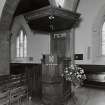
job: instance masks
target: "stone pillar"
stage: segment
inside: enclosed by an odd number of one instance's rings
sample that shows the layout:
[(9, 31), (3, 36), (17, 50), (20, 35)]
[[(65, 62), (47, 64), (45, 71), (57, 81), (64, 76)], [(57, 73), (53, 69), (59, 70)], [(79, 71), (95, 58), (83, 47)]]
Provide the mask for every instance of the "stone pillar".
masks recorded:
[(9, 73), (9, 39), (8, 41), (9, 32), (7, 31), (0, 31), (0, 75), (8, 75)]
[(9, 57), (10, 53), (10, 49), (9, 51), (10, 48), (9, 43), (9, 39), (11, 31), (10, 31), (13, 19), (13, 16), (17, 6), (20, 0), (6, 0), (6, 2), (4, 6), (0, 20), (0, 75), (8, 75), (9, 73), (9, 68), (10, 70), (9, 66), (10, 60), (10, 55)]
[(74, 56), (75, 52), (75, 28), (73, 28), (70, 33), (70, 53), (71, 59), (71, 63), (75, 64)]

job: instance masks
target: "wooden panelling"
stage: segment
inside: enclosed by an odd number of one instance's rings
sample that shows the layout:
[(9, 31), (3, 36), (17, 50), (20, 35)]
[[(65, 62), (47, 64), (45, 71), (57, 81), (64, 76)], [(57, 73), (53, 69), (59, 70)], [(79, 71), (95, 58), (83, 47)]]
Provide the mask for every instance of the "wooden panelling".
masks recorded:
[(71, 84), (72, 83), (68, 82), (62, 78), (61, 79), (61, 74), (63, 70), (63, 63), (61, 63), (61, 60), (59, 64), (58, 61), (59, 63), (59, 58), (55, 55), (45, 55), (43, 59), (42, 66), (42, 95), (43, 95), (42, 99), (44, 104), (49, 105), (64, 105), (64, 103), (70, 95), (71, 93)]
[(26, 75), (24, 74), (20, 74), (16, 75), (12, 75), (0, 76), (0, 105), (21, 105), (23, 104), (21, 103), (28, 104), (29, 93), (28, 88), (26, 83), (27, 83)]
[(28, 83), (29, 90), (32, 91), (32, 95), (39, 97), (41, 97), (42, 92), (41, 94), (42, 90), (41, 92), (41, 72), (42, 74), (41, 70), (42, 72), (41, 64), (34, 64), (24, 63), (26, 64), (20, 63), (12, 63), (11, 66), (11, 74), (20, 74), (24, 72), (25, 73), (26, 73), (28, 80), (27, 85)]

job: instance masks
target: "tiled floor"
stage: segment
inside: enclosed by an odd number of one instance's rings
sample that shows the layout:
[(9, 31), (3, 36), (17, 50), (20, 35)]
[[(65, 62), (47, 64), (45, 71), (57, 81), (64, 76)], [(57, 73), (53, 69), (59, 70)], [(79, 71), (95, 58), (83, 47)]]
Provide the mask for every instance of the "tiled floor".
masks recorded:
[[(100, 89), (96, 88), (98, 89), (93, 88), (89, 88), (81, 87), (83, 88), (79, 88), (75, 90), (75, 93), (73, 97), (71, 97), (69, 101), (67, 101), (69, 102), (65, 104), (68, 105), (105, 105), (105, 89)], [(43, 105), (41, 101), (42, 100), (34, 99), (33, 98), (32, 105)]]

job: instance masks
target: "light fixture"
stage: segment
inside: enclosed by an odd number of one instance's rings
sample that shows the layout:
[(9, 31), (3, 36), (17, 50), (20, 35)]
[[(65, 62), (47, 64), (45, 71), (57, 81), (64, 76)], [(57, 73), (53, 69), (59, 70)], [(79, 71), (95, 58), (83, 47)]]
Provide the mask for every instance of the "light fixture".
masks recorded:
[(54, 18), (54, 16), (49, 16), (49, 18), (48, 16), (49, 20), (53, 20)]
[(49, 27), (52, 32), (54, 29), (54, 24), (53, 26), (54, 18), (56, 18), (52, 15), (48, 17), (49, 19)]

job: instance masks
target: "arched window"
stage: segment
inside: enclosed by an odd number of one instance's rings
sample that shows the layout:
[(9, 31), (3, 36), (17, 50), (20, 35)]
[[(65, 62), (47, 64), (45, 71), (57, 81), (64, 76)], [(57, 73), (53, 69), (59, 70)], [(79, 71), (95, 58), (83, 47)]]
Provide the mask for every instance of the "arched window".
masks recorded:
[(27, 37), (25, 31), (22, 29), (21, 28), (18, 35), (17, 35), (16, 48), (16, 57), (27, 57)]
[(102, 27), (102, 55), (105, 55), (105, 21)]
[(104, 65), (105, 63), (105, 4), (102, 5), (104, 6), (102, 6), (97, 14), (97, 16), (95, 18), (92, 29), (93, 36), (92, 37), (92, 62), (93, 64), (97, 64)]
[(62, 7), (64, 3), (64, 0), (56, 0), (56, 4), (58, 7)]

